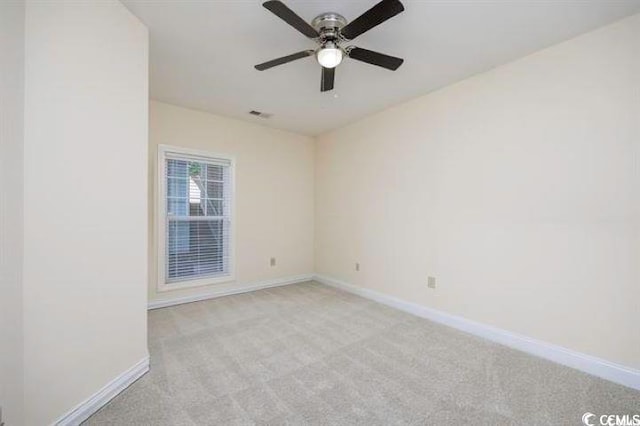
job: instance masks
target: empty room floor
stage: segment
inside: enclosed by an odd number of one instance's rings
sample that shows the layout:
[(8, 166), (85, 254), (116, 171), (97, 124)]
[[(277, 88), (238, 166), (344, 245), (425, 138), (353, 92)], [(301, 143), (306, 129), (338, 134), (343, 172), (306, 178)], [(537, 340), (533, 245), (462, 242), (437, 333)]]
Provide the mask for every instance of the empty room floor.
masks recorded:
[(634, 413), (640, 406), (640, 392), (528, 355), (318, 283), (308, 282), (149, 311), (150, 371), (84, 423), (90, 425), (362, 424), (366, 425), (419, 424), (580, 424), (583, 413)]

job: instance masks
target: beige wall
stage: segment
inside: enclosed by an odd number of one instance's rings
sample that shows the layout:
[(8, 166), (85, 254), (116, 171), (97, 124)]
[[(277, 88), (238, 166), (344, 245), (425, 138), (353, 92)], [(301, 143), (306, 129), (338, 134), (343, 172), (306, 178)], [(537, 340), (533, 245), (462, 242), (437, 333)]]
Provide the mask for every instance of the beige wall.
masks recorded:
[[(258, 282), (313, 273), (314, 203), (314, 146), (312, 138), (210, 114), (152, 101), (150, 108), (150, 191), (150, 212), (154, 211), (157, 146), (161, 144), (183, 147), (233, 156), (235, 160), (236, 219), (236, 273), (234, 282), (194, 288), (161, 292), (157, 292), (157, 250), (153, 237), (155, 225), (151, 214), (150, 243), (149, 300), (156, 301), (240, 288)], [(276, 267), (270, 266), (270, 257), (277, 257)]]
[(29, 1), (26, 8), (24, 190), (24, 316), (25, 425), (49, 424), (98, 391), (109, 382), (147, 356), (146, 337), (147, 230), (148, 35), (146, 28), (119, 1)]
[(25, 9), (23, 0), (0, 1), (0, 290), (0, 404), (3, 410), (3, 418), (8, 425), (18, 425), (22, 423), (22, 374), (23, 370), (22, 359), (22, 243), (23, 221), (22, 209), (23, 189), (23, 119), (24, 39), (24, 19)]
[[(636, 368), (640, 368), (640, 335), (637, 322), (640, 299), (640, 91), (640, 14), (401, 105), (320, 137), (316, 146), (316, 272), (417, 303)], [(426, 284), (428, 275), (437, 277), (437, 289), (431, 291)], [(354, 262), (361, 262), (361, 272), (354, 272)]]

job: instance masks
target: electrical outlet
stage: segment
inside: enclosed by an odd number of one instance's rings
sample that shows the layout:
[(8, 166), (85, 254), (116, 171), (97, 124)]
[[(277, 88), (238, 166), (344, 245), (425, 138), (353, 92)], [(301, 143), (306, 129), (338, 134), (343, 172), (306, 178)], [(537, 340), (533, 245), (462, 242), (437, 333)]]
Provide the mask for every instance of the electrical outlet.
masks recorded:
[(275, 267), (276, 265), (276, 259), (275, 257), (271, 257), (270, 260), (270, 265), (271, 267)]
[(355, 271), (360, 271), (360, 265), (357, 261), (355, 264)]
[(436, 281), (435, 277), (429, 276), (427, 280), (427, 286), (432, 289), (435, 289), (436, 287)]

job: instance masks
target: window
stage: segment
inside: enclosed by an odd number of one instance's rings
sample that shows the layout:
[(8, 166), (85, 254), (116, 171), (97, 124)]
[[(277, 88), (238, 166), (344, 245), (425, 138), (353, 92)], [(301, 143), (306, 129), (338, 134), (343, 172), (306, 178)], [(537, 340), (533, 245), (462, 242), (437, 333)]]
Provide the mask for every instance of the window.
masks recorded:
[(159, 203), (158, 209), (159, 271), (159, 289), (163, 290), (216, 283), (233, 279), (232, 272), (232, 246), (233, 164), (231, 159), (178, 148), (162, 146), (159, 149), (158, 173)]

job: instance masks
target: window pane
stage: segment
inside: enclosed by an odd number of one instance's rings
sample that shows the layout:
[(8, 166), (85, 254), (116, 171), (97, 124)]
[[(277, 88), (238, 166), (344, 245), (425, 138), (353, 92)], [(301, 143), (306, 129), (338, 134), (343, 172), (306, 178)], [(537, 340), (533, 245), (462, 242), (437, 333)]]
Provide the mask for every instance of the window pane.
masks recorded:
[(167, 198), (167, 214), (174, 216), (186, 216), (188, 213), (188, 204), (185, 199), (181, 198)]
[(227, 272), (226, 268), (227, 262), (225, 254), (226, 241), (229, 227), (224, 225), (224, 220), (199, 220), (195, 221), (183, 220), (169, 220), (167, 240), (167, 252), (168, 262), (167, 267), (168, 279), (175, 280), (182, 278), (191, 278), (203, 275), (209, 275)]
[(168, 253), (170, 256), (188, 252), (190, 248), (189, 231), (189, 225), (187, 222), (171, 221), (169, 222), (168, 237)]
[(184, 198), (188, 195), (189, 182), (187, 178), (180, 178), (168, 177), (167, 182), (167, 197), (180, 197)]
[(167, 162), (167, 177), (179, 177), (185, 179), (188, 177), (187, 172), (188, 161), (169, 159)]
[(207, 211), (207, 216), (223, 216), (224, 214), (223, 205), (223, 201), (221, 200), (212, 200), (208, 199), (204, 201), (206, 201)]
[(205, 216), (205, 200), (203, 199), (197, 202), (190, 202), (189, 205), (189, 216), (195, 217), (200, 216)]
[(207, 165), (206, 175), (206, 180), (211, 181), (221, 181), (223, 180), (224, 172), (224, 166), (214, 165)]
[(202, 177), (204, 165), (198, 162), (190, 161), (188, 164), (188, 172), (190, 177)]
[(224, 186), (223, 182), (217, 182), (208, 181), (206, 182), (207, 198), (213, 199), (218, 198), (223, 198), (224, 192)]
[(179, 159), (174, 158), (166, 159), (165, 193), (167, 210), (166, 227), (166, 273), (165, 282), (172, 283), (209, 276), (223, 276), (229, 274), (230, 214), (229, 204), (232, 200), (225, 198), (229, 196), (228, 189), (230, 174), (230, 165), (219, 164), (219, 160), (213, 158), (214, 164), (189, 158)]

